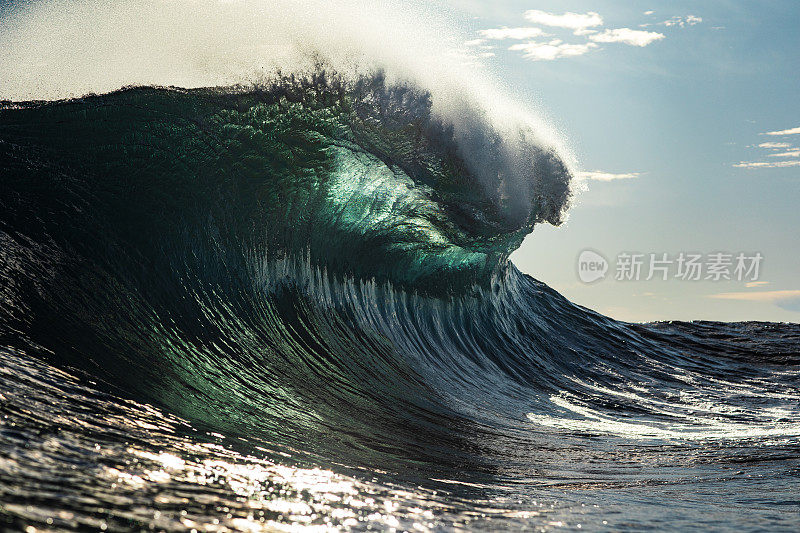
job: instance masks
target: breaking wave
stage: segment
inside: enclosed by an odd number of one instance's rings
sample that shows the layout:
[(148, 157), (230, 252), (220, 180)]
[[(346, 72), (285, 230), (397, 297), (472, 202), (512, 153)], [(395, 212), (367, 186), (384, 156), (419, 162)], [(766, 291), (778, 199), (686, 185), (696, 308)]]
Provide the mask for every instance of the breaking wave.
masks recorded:
[[(800, 325), (759, 323), (623, 324), (571, 303), (508, 263), (508, 256), (539, 223), (560, 224), (571, 199), (571, 157), (545, 134), (546, 128), (470, 91), (400, 73), (398, 63), (347, 66), (342, 58), (312, 53), (305, 66), (275, 61), (260, 81), (210, 88), (228, 57), (266, 28), (252, 10), (261, 4), (245, 2), (192, 23), (208, 32), (204, 71), (179, 54), (144, 68), (124, 31), (119, 44), (90, 55), (108, 27), (129, 28), (124, 8), (108, 6), (93, 14), (87, 56), (126, 60), (104, 80), (83, 55), (74, 62), (76, 76), (59, 72), (58, 51), (45, 55), (40, 86), (21, 66), (37, 51), (37, 20), (54, 20), (75, 32), (86, 27), (80, 15), (91, 3), (12, 9), (4, 39), (12, 52), (0, 59), (6, 101), (0, 109), (0, 369), (0, 517), (8, 527), (241, 530), (300, 526), (440, 529), (586, 523), (609, 528), (707, 524), (707, 516), (756, 501), (764, 512), (733, 517), (743, 529), (797, 524), (798, 375)], [(163, 3), (146, 13), (145, 22), (174, 21), (184, 4)], [(191, 89), (157, 86), (180, 78), (159, 77), (160, 68), (192, 78)], [(244, 29), (227, 48), (216, 40), (233, 21)], [(341, 23), (327, 45), (338, 51), (349, 23)], [(279, 40), (316, 24), (312, 21), (270, 35)], [(32, 33), (30, 53), (17, 43), (24, 28)], [(165, 38), (146, 34), (142, 38), (160, 51)], [(308, 42), (325, 49), (318, 30)], [(770, 479), (770, 493), (752, 479)]]

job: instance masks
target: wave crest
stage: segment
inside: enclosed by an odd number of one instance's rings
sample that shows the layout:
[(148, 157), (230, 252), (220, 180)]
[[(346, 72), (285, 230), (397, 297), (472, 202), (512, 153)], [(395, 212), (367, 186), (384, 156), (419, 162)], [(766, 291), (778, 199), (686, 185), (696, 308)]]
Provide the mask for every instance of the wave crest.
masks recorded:
[[(407, 84), (389, 84), (382, 73), (350, 79), (320, 68), (308, 77), (280, 76), (269, 84), (249, 88), (184, 90), (159, 88), (134, 88), (107, 95), (65, 101), (8, 105), (0, 117), (0, 138), (15, 150), (7, 152), (19, 185), (25, 188), (32, 160), (41, 167), (68, 168), (69, 179), (60, 181), (64, 194), (84, 196), (88, 187), (95, 210), (114, 205), (103, 225), (129, 233), (141, 228), (145, 217), (159, 214), (147, 223), (150, 233), (179, 227), (214, 240), (221, 234), (231, 247), (262, 249), (267, 256), (309, 253), (316, 264), (352, 275), (384, 277), (396, 283), (441, 283), (443, 274), (450, 276), (445, 286), (461, 286), (480, 280), (497, 270), (539, 221), (559, 223), (568, 204), (570, 171), (553, 150), (520, 138), (509, 140), (480, 117), (468, 128), (458, 127), (434, 112), (430, 93)], [(524, 191), (507, 192), (524, 181)], [(40, 175), (42, 182), (55, 179), (54, 175)]]

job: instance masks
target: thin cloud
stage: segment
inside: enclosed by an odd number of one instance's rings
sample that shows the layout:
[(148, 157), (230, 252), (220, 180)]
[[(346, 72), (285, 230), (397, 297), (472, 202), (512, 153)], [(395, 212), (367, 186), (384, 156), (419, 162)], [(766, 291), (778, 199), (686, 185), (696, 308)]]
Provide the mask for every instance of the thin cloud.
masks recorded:
[[(741, 161), (732, 166), (739, 168), (755, 169), (760, 168), (787, 168), (800, 166), (800, 148), (793, 147), (792, 143), (786, 142), (780, 142), (768, 141), (757, 144), (757, 147), (773, 152), (765, 154), (767, 158), (772, 158), (772, 160), (752, 161)], [(760, 134), (774, 136), (800, 134), (800, 127), (784, 130), (767, 132)]]
[(638, 172), (626, 173), (612, 173), (600, 171), (585, 171), (578, 173), (578, 177), (586, 180), (603, 181), (611, 181), (625, 179), (631, 179), (638, 178), (642, 173)]
[(597, 12), (578, 13), (568, 12), (559, 15), (538, 10), (529, 10), (524, 13), (524, 18), (532, 23), (547, 26), (565, 28), (575, 30), (599, 26), (603, 25), (603, 19)]
[(789, 151), (777, 153), (768, 154), (769, 157), (796, 158), (800, 157), (800, 149), (795, 149)]
[(732, 165), (737, 168), (746, 168), (750, 169), (761, 168), (783, 168), (800, 166), (800, 160), (792, 160), (788, 161), (780, 161), (758, 162), (745, 162), (743, 161)]
[(513, 39), (518, 40), (529, 39), (546, 35), (541, 28), (533, 27), (522, 27), (510, 28), (505, 27), (501, 28), (489, 29), (479, 31), (479, 34), (486, 39), (495, 40)]
[(779, 142), (765, 142), (760, 144), (757, 146), (761, 148), (774, 149), (778, 149), (789, 148), (793, 145), (791, 143)]
[(789, 135), (800, 134), (800, 126), (793, 128), (784, 130), (774, 131), (762, 133), (762, 135), (777, 136)]
[(770, 282), (766, 281), (754, 281), (750, 282), (747, 282), (745, 286), (748, 288), (762, 286), (770, 284)]
[(619, 42), (634, 46), (645, 47), (653, 42), (666, 38), (663, 34), (655, 32), (651, 32), (640, 30), (635, 30), (628, 28), (619, 28), (606, 30), (600, 34), (588, 36), (591, 41), (603, 43), (612, 43)]
[(665, 26), (670, 27), (676, 26), (680, 27), (691, 26), (697, 25), (703, 21), (702, 17), (697, 16), (693, 15), (689, 15), (684, 17), (678, 16), (673, 17), (670, 19), (661, 23)]
[(755, 291), (741, 292), (721, 293), (708, 296), (714, 299), (743, 301), (747, 302), (770, 303), (778, 307), (789, 311), (800, 312), (800, 290), (777, 290), (773, 291)]
[(523, 57), (533, 61), (549, 61), (565, 57), (573, 57), (585, 54), (593, 48), (597, 47), (595, 43), (575, 44), (567, 44), (557, 39), (546, 43), (538, 42), (529, 42), (512, 45), (509, 50), (523, 52)]
[(800, 298), (800, 290), (778, 290), (774, 291), (759, 291), (737, 292), (722, 293), (709, 295), (710, 298), (719, 299), (747, 301), (760, 302), (777, 302), (783, 300), (787, 300)]

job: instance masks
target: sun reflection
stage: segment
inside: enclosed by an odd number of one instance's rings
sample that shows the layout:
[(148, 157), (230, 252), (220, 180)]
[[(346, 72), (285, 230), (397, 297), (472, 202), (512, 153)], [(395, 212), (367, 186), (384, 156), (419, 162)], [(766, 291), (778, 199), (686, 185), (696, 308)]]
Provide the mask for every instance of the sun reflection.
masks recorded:
[[(200, 532), (256, 531), (327, 531), (371, 527), (390, 531), (407, 530), (428, 531), (435, 528), (436, 516), (435, 509), (442, 506), (441, 502), (405, 491), (372, 485), (320, 467), (306, 468), (281, 464), (265, 459), (240, 455), (216, 444), (197, 444), (183, 442), (178, 450), (155, 452), (131, 447), (126, 451), (134, 458), (128, 470), (112, 467), (106, 468), (106, 476), (114, 480), (113, 487), (143, 493), (170, 484), (183, 487), (182, 493), (189, 493), (186, 484), (204, 488), (189, 499), (166, 496), (157, 492), (153, 498), (155, 510), (151, 525), (168, 529), (169, 517), (178, 511), (177, 523), (184, 528)], [(198, 503), (214, 510), (213, 515), (198, 512)]]

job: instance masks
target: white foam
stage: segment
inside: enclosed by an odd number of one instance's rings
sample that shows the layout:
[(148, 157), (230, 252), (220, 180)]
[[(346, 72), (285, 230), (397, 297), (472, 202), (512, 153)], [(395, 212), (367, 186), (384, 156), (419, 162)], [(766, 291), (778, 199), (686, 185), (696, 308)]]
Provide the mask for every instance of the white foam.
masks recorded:
[[(390, 82), (408, 82), (432, 93), (433, 112), (455, 127), (456, 136), (465, 144), (464, 157), (478, 176), (484, 163), (479, 148), (492, 137), (474, 134), (479, 130), (496, 131), (506, 143), (498, 156), (508, 160), (507, 196), (529, 198), (531, 161), (524, 157), (531, 144), (553, 150), (571, 171), (576, 163), (561, 135), (540, 118), (538, 113), (503, 94), (490, 72), (476, 60), (463, 61), (464, 42), (468, 39), (448, 17), (414, 2), (287, 0), (134, 0), (115, 2), (92, 0), (55, 0), (14, 7), (0, 22), (0, 100), (56, 99), (108, 92), (130, 85), (180, 86), (185, 88), (259, 83), (278, 72), (308, 72), (321, 60), (340, 73), (362, 74), (382, 70)], [(557, 180), (535, 184), (545, 197), (550, 188), (557, 189)]]
[(652, 420), (637, 420), (594, 409), (580, 404), (566, 393), (550, 396), (550, 401), (564, 413), (557, 416), (528, 413), (526, 418), (538, 425), (570, 431), (610, 435), (635, 440), (644, 440), (657, 439), (672, 441), (689, 441), (730, 439), (734, 440), (770, 437), (775, 438), (793, 438), (800, 437), (800, 424), (796, 421), (776, 422), (774, 417), (787, 413), (785, 409), (774, 409), (768, 412), (772, 416), (757, 423), (733, 422), (710, 416), (707, 410), (695, 416), (676, 415), (679, 409), (686, 409), (689, 405), (673, 405), (673, 410), (661, 410), (658, 414), (671, 416), (675, 419), (673, 423), (659, 422)]

